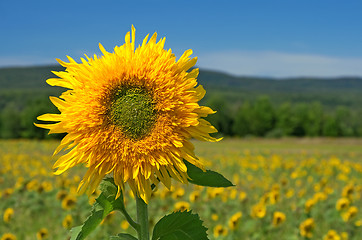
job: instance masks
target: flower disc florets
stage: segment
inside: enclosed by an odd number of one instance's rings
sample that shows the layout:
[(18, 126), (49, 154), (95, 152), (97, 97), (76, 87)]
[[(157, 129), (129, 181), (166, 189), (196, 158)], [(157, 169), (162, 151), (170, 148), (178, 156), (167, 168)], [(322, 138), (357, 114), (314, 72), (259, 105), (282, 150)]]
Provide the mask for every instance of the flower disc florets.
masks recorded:
[(135, 140), (138, 140), (144, 137), (151, 131), (155, 124), (157, 116), (157, 113), (155, 109), (155, 104), (151, 95), (146, 89), (141, 87), (127, 86), (123, 86), (116, 90), (112, 98), (112, 101), (109, 108), (108, 116), (114, 125), (118, 126), (122, 131), (125, 135), (125, 136)]
[(195, 155), (191, 138), (208, 141), (218, 141), (208, 134), (218, 131), (203, 118), (215, 112), (209, 108), (198, 104), (205, 94), (203, 87), (197, 84), (198, 69), (188, 70), (196, 64), (196, 58), (189, 59), (192, 50), (187, 50), (177, 61), (172, 51), (164, 49), (165, 38), (156, 43), (156, 32), (149, 40), (147, 35), (140, 46), (135, 49), (135, 30), (132, 26), (132, 33), (126, 33), (125, 44), (114, 48), (114, 52), (109, 53), (100, 45), (103, 56), (83, 59), (81, 64), (68, 57), (69, 63), (58, 60), (67, 70), (53, 73), (59, 77), (46, 80), (49, 85), (69, 88), (59, 98), (49, 97), (61, 114), (46, 114), (39, 116), (37, 120), (56, 122), (52, 124), (35, 124), (40, 127), (50, 129), (50, 133), (67, 133), (54, 154), (59, 153), (62, 149), (69, 150), (54, 163), (55, 174), (60, 174), (78, 164), (84, 163), (88, 170), (80, 184), (79, 191), (86, 191), (90, 194), (95, 190), (105, 175), (112, 173), (119, 192), (124, 188), (124, 184), (128, 183), (134, 193), (142, 198), (147, 202), (151, 195), (151, 184), (157, 184), (160, 180), (166, 187), (171, 188), (171, 178), (186, 183), (188, 176), (184, 159), (201, 169), (203, 166)]

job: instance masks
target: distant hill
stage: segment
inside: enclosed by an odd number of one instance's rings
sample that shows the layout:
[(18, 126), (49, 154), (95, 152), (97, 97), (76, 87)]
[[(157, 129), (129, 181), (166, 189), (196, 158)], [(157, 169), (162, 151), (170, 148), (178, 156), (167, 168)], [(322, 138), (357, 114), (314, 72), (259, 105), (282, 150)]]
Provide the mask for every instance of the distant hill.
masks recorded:
[[(287, 101), (294, 102), (308, 102), (319, 101), (328, 108), (332, 108), (338, 105), (342, 105), (354, 108), (359, 108), (362, 104), (362, 78), (354, 78), (350, 77), (342, 78), (294, 78), (282, 79), (247, 77), (238, 77), (214, 71), (201, 70), (198, 80), (207, 90), (206, 100), (212, 98), (217, 97), (222, 98), (235, 105), (247, 100), (252, 101), (260, 95), (268, 95), (274, 104), (279, 104)], [(65, 69), (60, 66), (41, 66), (39, 67), (30, 67), (0, 68), (0, 107), (3, 107), (6, 103), (12, 99), (17, 102), (22, 101), (36, 97), (45, 97), (50, 94), (57, 95), (62, 89), (51, 87), (45, 83), (45, 79), (55, 76), (50, 71), (60, 71)], [(15, 100), (19, 96), (24, 100)]]

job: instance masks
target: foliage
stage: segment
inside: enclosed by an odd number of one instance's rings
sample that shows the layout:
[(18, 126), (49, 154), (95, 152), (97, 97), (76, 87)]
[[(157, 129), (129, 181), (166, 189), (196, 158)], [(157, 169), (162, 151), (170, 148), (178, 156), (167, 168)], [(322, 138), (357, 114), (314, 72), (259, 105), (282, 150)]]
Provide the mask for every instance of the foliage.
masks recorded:
[(227, 179), (222, 175), (214, 171), (209, 170), (203, 171), (197, 167), (185, 160), (184, 161), (184, 162), (187, 168), (187, 173), (189, 177), (189, 182), (198, 185), (202, 186), (217, 187), (229, 187), (234, 185)]
[(207, 228), (202, 225), (202, 222), (197, 214), (192, 214), (191, 211), (186, 211), (182, 212), (178, 211), (165, 216), (155, 225), (153, 233), (152, 240), (167, 240), (171, 239), (178, 240), (208, 240), (206, 232)]

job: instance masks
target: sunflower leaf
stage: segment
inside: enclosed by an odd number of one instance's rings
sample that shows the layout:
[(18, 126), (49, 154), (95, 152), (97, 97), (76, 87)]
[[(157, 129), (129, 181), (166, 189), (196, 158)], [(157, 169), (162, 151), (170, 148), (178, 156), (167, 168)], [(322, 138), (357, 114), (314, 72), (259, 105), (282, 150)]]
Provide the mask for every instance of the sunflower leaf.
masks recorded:
[(124, 208), (123, 197), (122, 193), (119, 198), (115, 199), (116, 194), (118, 189), (114, 183), (113, 179), (107, 178), (102, 182), (101, 187), (102, 192), (97, 198), (90, 215), (81, 226), (76, 227), (71, 230), (71, 240), (82, 240), (86, 238), (90, 233), (94, 231), (97, 226), (106, 218), (108, 214), (115, 210), (123, 210)]
[(129, 234), (121, 233), (116, 236), (111, 236), (109, 240), (136, 240), (138, 239), (133, 236)]
[(202, 225), (202, 222), (197, 214), (194, 214), (189, 211), (183, 212), (175, 212), (165, 216), (157, 222), (154, 228), (153, 233), (152, 240), (208, 240), (207, 233), (206, 234), (207, 228)]
[(212, 187), (227, 187), (234, 186), (231, 182), (222, 175), (221, 174), (214, 171), (208, 170), (205, 172), (189, 162), (185, 160), (184, 161), (184, 162), (187, 168), (187, 173), (189, 177), (189, 182), (198, 185)]
[(78, 227), (73, 227), (70, 231), (71, 236), (71, 240), (72, 240), (76, 239), (78, 235), (82, 229), (82, 226), (76, 226)]

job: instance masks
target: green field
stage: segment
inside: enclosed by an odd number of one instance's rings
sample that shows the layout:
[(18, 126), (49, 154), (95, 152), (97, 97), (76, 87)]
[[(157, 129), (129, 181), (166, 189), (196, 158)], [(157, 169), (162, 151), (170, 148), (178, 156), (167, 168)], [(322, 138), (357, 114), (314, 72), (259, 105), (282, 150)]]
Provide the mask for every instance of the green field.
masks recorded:
[[(181, 208), (192, 209), (199, 214), (208, 230), (209, 238), (230, 240), (249, 239), (284, 239), (288, 240), (299, 239), (322, 239), (331, 230), (330, 235), (341, 237), (332, 239), (345, 239), (360, 240), (362, 236), (362, 139), (289, 138), (276, 140), (251, 138), (247, 139), (226, 139), (218, 143), (194, 142), (197, 154), (207, 167), (219, 171), (237, 186), (224, 189), (198, 187), (190, 184), (185, 186), (174, 182), (171, 192), (160, 185), (149, 203), (150, 223), (152, 227), (164, 214)], [(55, 161), (51, 156), (59, 141), (3, 140), (0, 143), (0, 213), (2, 217), (0, 227), (0, 237), (5, 233), (12, 233), (20, 240), (43, 239), (68, 239), (70, 228), (81, 224), (87, 217), (95, 197), (80, 196), (76, 195), (76, 189), (86, 169), (81, 165), (60, 176), (53, 176), (52, 165)], [(87, 239), (104, 239), (108, 236), (123, 231), (136, 235), (119, 213), (114, 213)], [(135, 201), (130, 193), (126, 192), (126, 206), (133, 217), (135, 213)], [(274, 212), (280, 212), (286, 219), (281, 218), (273, 224)], [(231, 225), (230, 219), (239, 212), (243, 215)], [(310, 218), (314, 222), (310, 227), (302, 222)], [(42, 228), (46, 233), (42, 239), (37, 234)]]

